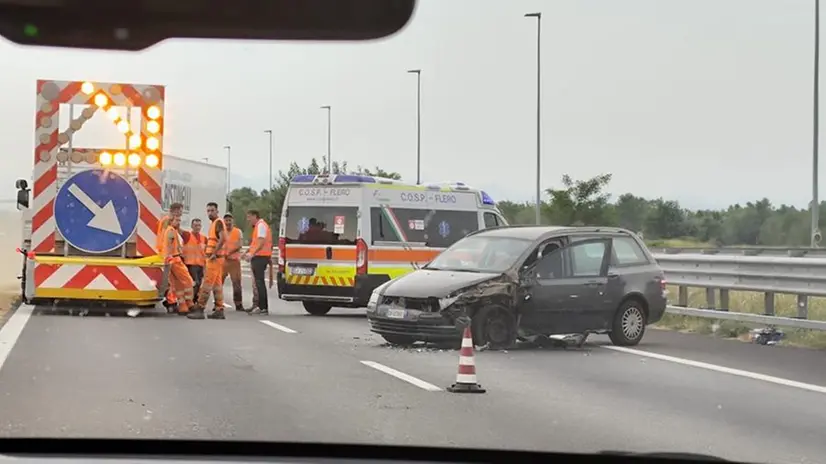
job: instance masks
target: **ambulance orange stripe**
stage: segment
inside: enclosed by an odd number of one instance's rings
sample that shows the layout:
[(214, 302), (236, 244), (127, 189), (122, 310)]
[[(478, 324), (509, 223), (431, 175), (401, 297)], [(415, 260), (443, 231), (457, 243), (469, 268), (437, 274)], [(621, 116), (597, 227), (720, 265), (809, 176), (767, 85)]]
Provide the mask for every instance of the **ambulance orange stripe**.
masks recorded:
[[(388, 249), (368, 249), (368, 260), (374, 262), (427, 262), (435, 258), (442, 251), (438, 249)], [(286, 260), (308, 260), (327, 261), (326, 248), (321, 246), (312, 247), (310, 246), (287, 246), (286, 255)], [(338, 261), (356, 261), (356, 252), (355, 248), (349, 249), (333, 248), (332, 253), (331, 260)]]

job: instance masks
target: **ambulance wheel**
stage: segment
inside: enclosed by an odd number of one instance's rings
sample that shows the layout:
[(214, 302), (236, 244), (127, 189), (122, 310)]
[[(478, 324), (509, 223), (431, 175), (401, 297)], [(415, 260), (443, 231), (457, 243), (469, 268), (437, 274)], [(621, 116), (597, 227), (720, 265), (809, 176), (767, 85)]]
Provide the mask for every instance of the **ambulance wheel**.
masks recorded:
[(310, 314), (314, 316), (322, 316), (327, 314), (331, 310), (332, 306), (328, 304), (315, 302), (310, 302), (306, 301), (302, 302), (305, 310)]
[(408, 336), (400, 335), (389, 335), (382, 335), (383, 338), (391, 345), (406, 347), (408, 347), (416, 343), (416, 339)]

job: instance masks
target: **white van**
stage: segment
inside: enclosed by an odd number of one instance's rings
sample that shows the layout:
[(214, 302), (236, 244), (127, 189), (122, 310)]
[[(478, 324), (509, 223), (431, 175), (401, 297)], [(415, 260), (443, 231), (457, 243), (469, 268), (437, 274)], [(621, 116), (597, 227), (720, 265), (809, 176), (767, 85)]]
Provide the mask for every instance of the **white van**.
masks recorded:
[(443, 250), (469, 233), (480, 229), (508, 225), (505, 219), (486, 192), (471, 188), (460, 182), (422, 185), (410, 185), (399, 181), (363, 175), (298, 175), (292, 179), (284, 204), (280, 225), (278, 246), (279, 252), (277, 281), (279, 298), (289, 301), (302, 301), (307, 312), (314, 315), (325, 315), (333, 306), (348, 307), (365, 307), (373, 290), (384, 282), (407, 273), (429, 262)]

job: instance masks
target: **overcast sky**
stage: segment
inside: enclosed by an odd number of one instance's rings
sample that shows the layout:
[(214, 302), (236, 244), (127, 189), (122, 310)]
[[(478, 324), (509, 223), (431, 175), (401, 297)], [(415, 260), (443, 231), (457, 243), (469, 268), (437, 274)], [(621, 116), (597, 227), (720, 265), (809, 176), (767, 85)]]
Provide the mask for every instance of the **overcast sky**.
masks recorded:
[[(720, 207), (766, 196), (774, 202), (806, 206), (811, 190), (813, 0), (420, 0), (417, 14), (407, 28), (387, 40), (365, 43), (263, 43), (172, 40), (137, 54), (26, 48), (0, 41), (3, 123), (0, 137), (6, 160), (0, 173), (5, 198), (13, 198), (13, 179), (31, 176), (35, 87), (37, 78), (167, 85), (166, 153), (225, 165), (224, 145), (232, 145), (233, 187), (244, 184), (260, 189), (267, 185), (268, 128), (275, 132), (275, 172), (294, 161), (304, 164), (326, 153), (326, 114), (319, 106), (332, 105), (332, 155), (335, 160), (398, 171), (407, 180), (416, 181), (416, 78), (405, 70), (422, 68), (422, 177), (426, 180), (458, 180), (489, 191), (495, 199), (530, 200), (534, 197), (535, 131), (536, 22), (523, 13), (542, 11), (543, 188), (558, 186), (564, 172), (581, 179), (610, 171), (614, 176), (609, 191), (680, 200), (687, 207)], [(74, 139), (78, 146), (111, 146), (122, 139), (101, 113)]]

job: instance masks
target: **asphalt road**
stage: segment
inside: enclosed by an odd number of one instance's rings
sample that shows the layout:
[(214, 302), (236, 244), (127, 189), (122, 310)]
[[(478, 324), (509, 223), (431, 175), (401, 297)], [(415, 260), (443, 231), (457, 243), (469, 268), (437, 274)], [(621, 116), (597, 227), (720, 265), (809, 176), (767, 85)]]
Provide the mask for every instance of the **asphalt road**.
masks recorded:
[(455, 380), (458, 352), (423, 348), (399, 349), (386, 346), (381, 338), (370, 333), (361, 310), (336, 310), (323, 318), (307, 316), (299, 305), (271, 299), (271, 316), (263, 317), (228, 310), (227, 321), (193, 321), (174, 316), (57, 316), (24, 305), (0, 328), (0, 436), (237, 439), (433, 445), (596, 452), (602, 450), (695, 452), (754, 462), (825, 462), (826, 446), (826, 358), (821, 353), (781, 347), (766, 347), (652, 329), (638, 349), (618, 351), (607, 345), (605, 337), (595, 337), (581, 350), (527, 348), (503, 352), (476, 353), (477, 374), (487, 393), (479, 395), (452, 394), (443, 390)]

